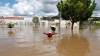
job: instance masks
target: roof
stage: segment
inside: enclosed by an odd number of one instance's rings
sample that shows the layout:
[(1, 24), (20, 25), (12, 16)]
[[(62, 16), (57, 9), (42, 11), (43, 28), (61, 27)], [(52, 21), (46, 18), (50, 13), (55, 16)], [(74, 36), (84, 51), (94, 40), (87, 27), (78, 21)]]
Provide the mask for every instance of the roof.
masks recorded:
[(22, 17), (6, 17), (7, 20), (24, 20), (24, 18)]
[(0, 19), (3, 19), (3, 16), (0, 16)]

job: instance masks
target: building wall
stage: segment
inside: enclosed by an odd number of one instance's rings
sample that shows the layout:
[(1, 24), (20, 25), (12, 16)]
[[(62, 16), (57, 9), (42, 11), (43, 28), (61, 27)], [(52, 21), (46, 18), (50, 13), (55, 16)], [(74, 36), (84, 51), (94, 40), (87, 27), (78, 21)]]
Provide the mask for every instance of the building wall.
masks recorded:
[(49, 21), (45, 20), (41, 20), (40, 23), (40, 27), (48, 27)]
[[(60, 23), (59, 22), (59, 20), (52, 21), (42, 20), (40, 22), (40, 26), (42, 27), (48, 27), (52, 24)], [(67, 25), (67, 28), (71, 28), (71, 23), (68, 19), (68, 21), (64, 20), (61, 20), (60, 26), (62, 27), (66, 27)], [(76, 23), (75, 22), (73, 27), (75, 28), (79, 28), (79, 22)], [(70, 24), (69, 25), (69, 23), (70, 23)], [(43, 25), (44, 23), (44, 26)], [(59, 25), (58, 24), (58, 26), (59, 26)]]
[(6, 24), (10, 22), (15, 23), (21, 24), (19, 23), (22, 22), (23, 22), (24, 26), (25, 24), (29, 24), (32, 23), (32, 18), (24, 18), (24, 20), (13, 20), (15, 19), (12, 20), (8, 19), (4, 19), (6, 22)]
[[(15, 23), (16, 25), (16, 23), (20, 26), (21, 23), (23, 23), (23, 25), (29, 25), (33, 24), (32, 19), (33, 18), (25, 18), (20, 20), (19, 18), (17, 21), (18, 16), (15, 21), (14, 18), (9, 19), (11, 18), (7, 19), (1, 19), (4, 20), (6, 24), (10, 22)], [(39, 20), (40, 22), (40, 27), (50, 27), (51, 24), (59, 23), (59, 20), (55, 19), (54, 21), (41, 20)], [(61, 21), (60, 27), (61, 26), (62, 27), (66, 27), (66, 25), (68, 29), (69, 28), (71, 27), (71, 23), (70, 21), (62, 20)], [(79, 29), (79, 23), (78, 22), (74, 24), (74, 28), (78, 27)], [(69, 22), (70, 24), (70, 25), (68, 24)], [(58, 24), (58, 26), (59, 26), (59, 25)]]
[(32, 20), (32, 18), (24, 18), (24, 24), (29, 25), (32, 23), (33, 23)]

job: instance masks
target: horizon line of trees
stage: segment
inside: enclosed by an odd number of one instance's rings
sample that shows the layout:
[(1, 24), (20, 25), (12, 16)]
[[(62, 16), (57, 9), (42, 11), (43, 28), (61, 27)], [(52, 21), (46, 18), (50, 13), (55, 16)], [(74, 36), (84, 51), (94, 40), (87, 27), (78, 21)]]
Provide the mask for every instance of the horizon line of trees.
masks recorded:
[(44, 16), (40, 19), (45, 20), (51, 21), (49, 20), (59, 19), (59, 16), (57, 15), (55, 16)]

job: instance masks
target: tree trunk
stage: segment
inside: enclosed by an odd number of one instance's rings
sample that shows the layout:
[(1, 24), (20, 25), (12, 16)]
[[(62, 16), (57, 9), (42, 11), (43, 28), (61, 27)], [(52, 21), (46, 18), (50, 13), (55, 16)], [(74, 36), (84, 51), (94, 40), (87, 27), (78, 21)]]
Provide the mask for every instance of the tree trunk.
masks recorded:
[(71, 34), (73, 37), (74, 34), (72, 28), (71, 30)]
[(36, 27), (36, 22), (35, 25)]
[(71, 29), (72, 30), (73, 30), (74, 22), (72, 20), (71, 24), (72, 22)]

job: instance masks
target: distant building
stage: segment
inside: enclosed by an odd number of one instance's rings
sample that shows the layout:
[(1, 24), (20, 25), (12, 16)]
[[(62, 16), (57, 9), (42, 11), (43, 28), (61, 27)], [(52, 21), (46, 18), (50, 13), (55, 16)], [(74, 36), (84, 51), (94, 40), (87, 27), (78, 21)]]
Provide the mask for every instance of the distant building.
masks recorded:
[(3, 16), (0, 16), (0, 19), (3, 19)]
[(0, 25), (4, 25), (4, 23), (5, 23), (3, 19), (5, 18), (2, 16), (0, 16)]
[(18, 17), (8, 16), (4, 18), (3, 16), (0, 16), (0, 24), (3, 24), (1, 22), (5, 23), (6, 24), (10, 22), (13, 23), (18, 26), (23, 25), (28, 25), (32, 24), (32, 18), (30, 18)]
[(7, 17), (6, 16), (5, 21), (6, 24), (10, 22), (16, 24), (14, 25), (19, 25), (20, 23), (24, 24), (24, 18), (22, 17)]
[[(50, 20), (51, 21), (47, 20), (42, 20), (44, 19), (40, 20), (40, 26), (43, 27), (50, 27), (51, 24), (55, 24), (55, 25), (59, 26), (59, 20), (58, 19)], [(65, 21), (67, 20), (61, 20), (60, 25), (62, 27), (64, 27), (71, 28), (71, 24), (70, 20)], [(74, 24), (74, 28), (79, 28), (79, 22), (75, 23)]]
[[(32, 21), (32, 18), (28, 18), (20, 17), (11, 17), (11, 16), (3, 18), (5, 17), (1, 16), (0, 17), (0, 24), (2, 21), (3, 25), (5, 23), (6, 24), (10, 22), (13, 23), (18, 26), (23, 25), (32, 25), (33, 24), (34, 25)], [(59, 19), (53, 19), (49, 20), (39, 19), (40, 27), (50, 27), (51, 24), (55, 24), (55, 25), (59, 26), (59, 21)], [(60, 26), (63, 27), (69, 26), (69, 25), (69, 23), (71, 27), (71, 22), (69, 20), (65, 21), (67, 20), (61, 20), (61, 24), (60, 22), (61, 25)], [(79, 28), (79, 23), (75, 23), (74, 26), (74, 27), (78, 26)], [(70, 27), (69, 27), (69, 28), (70, 28)]]

